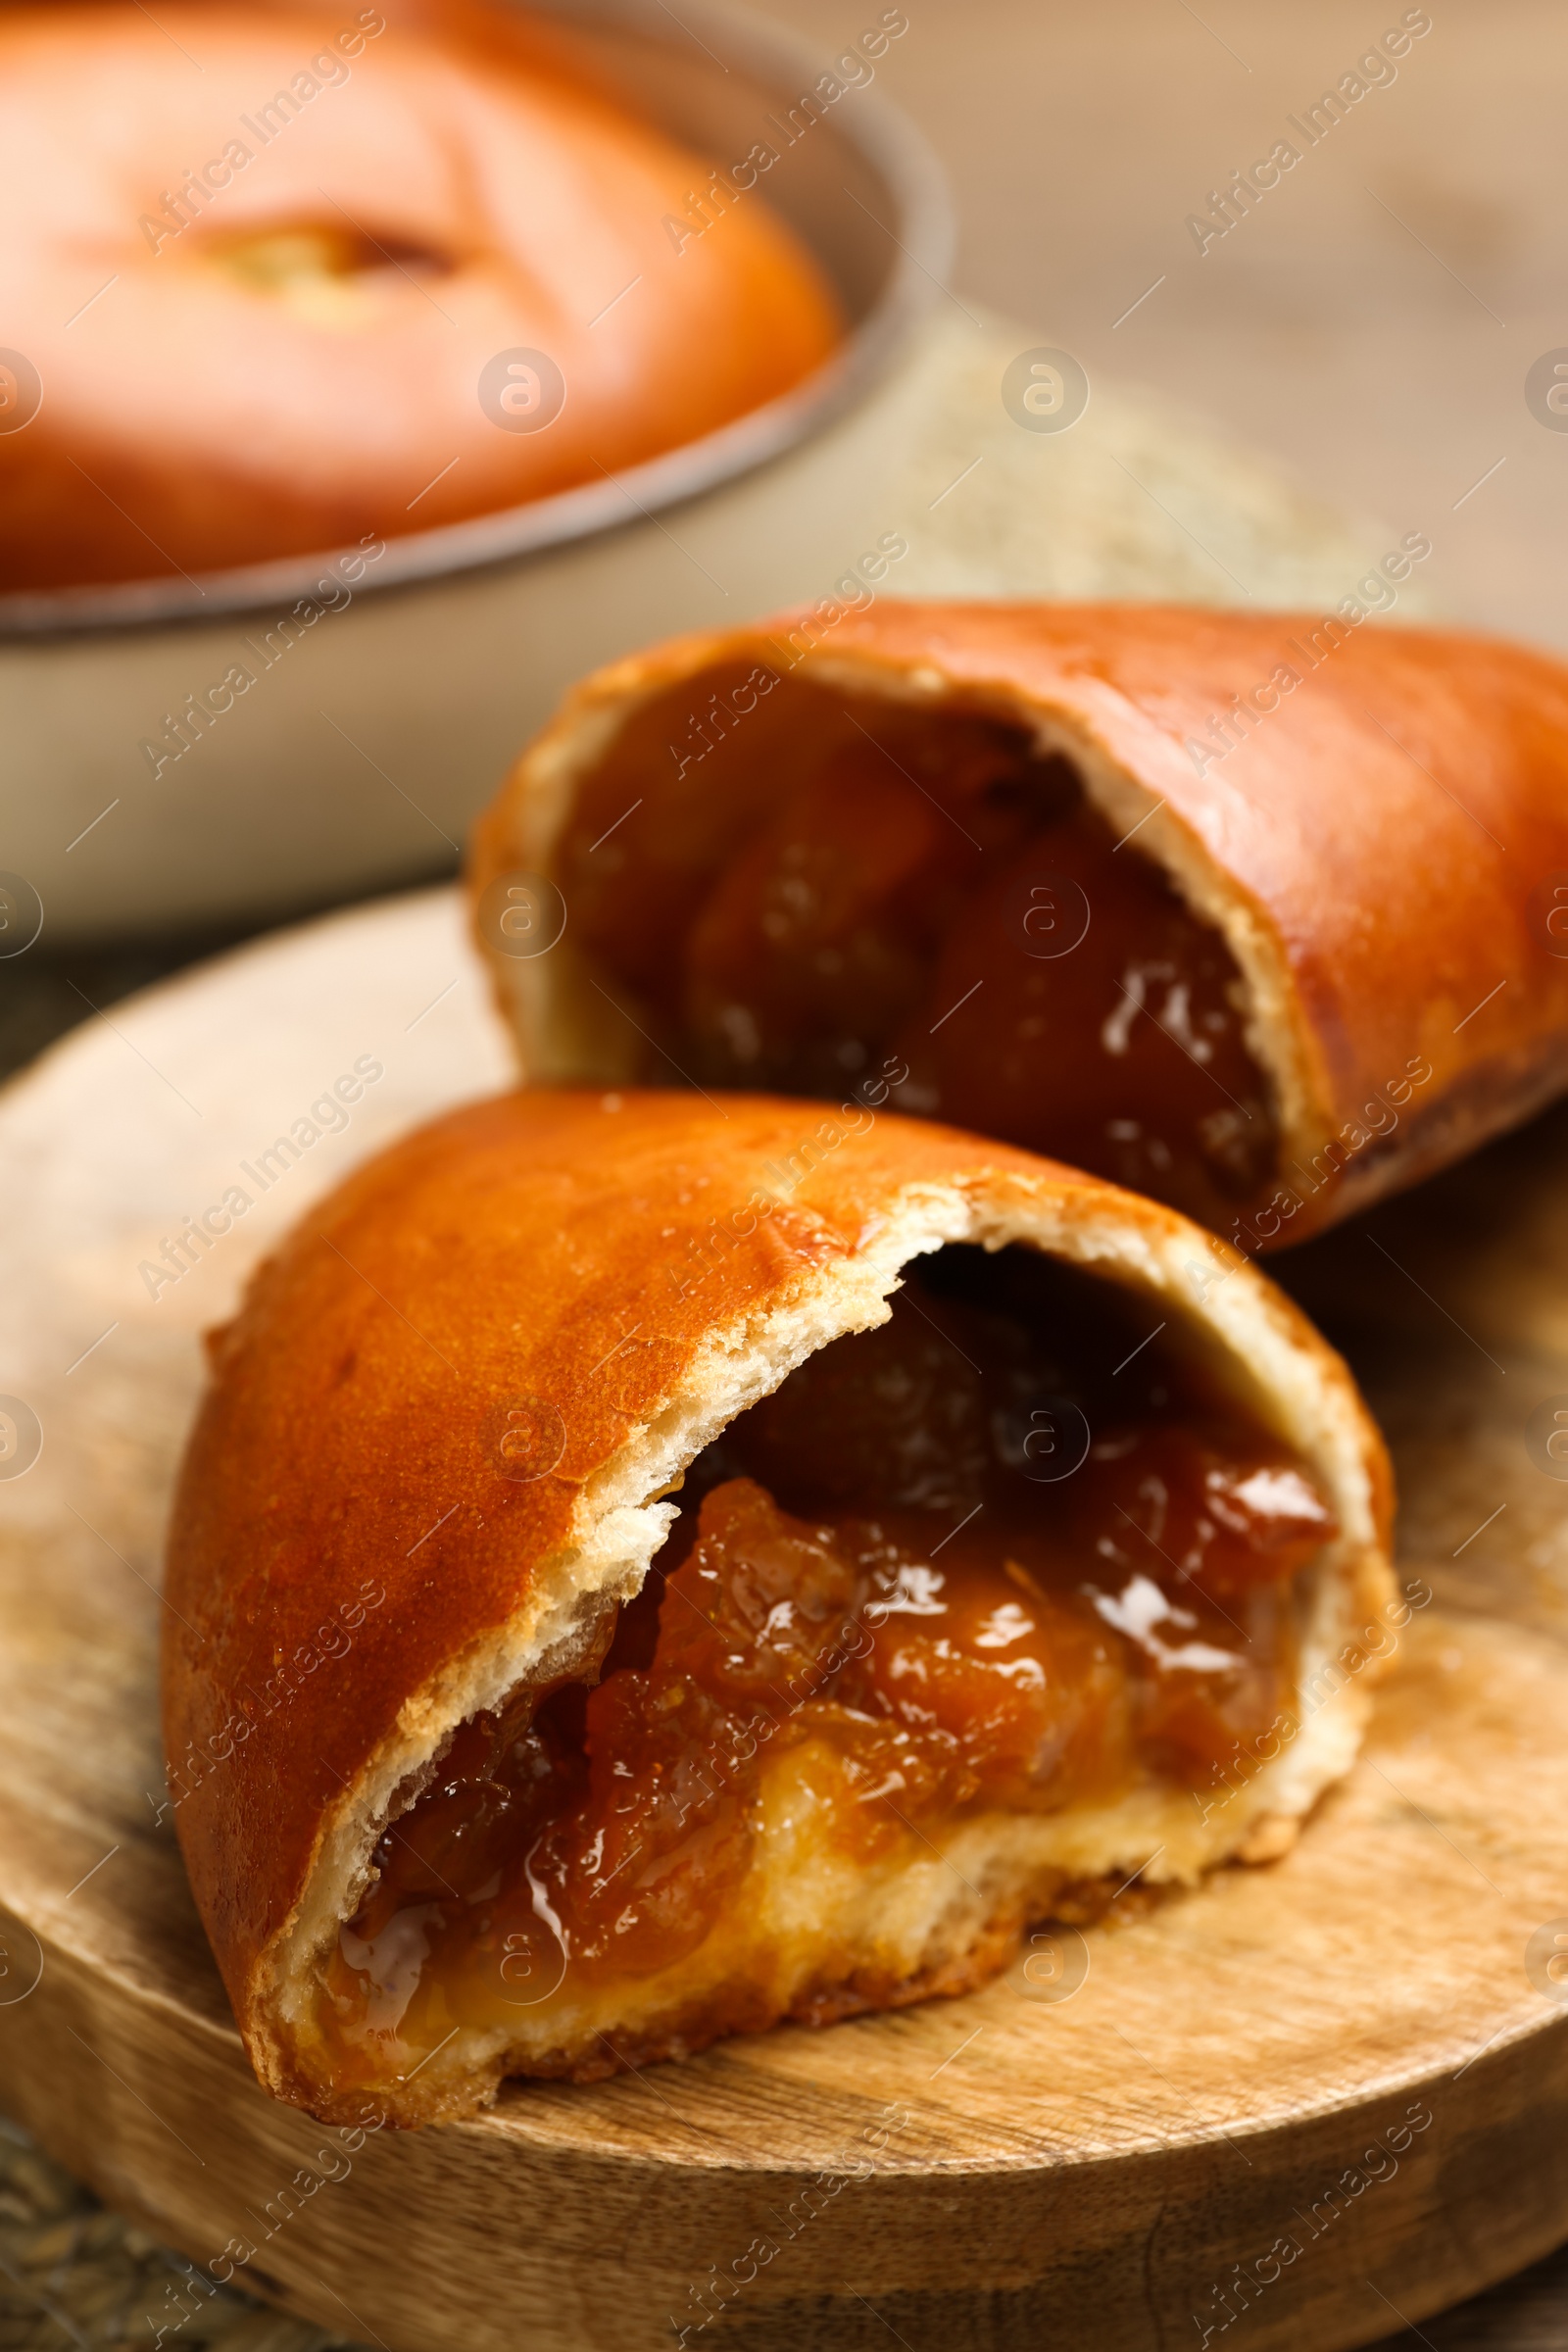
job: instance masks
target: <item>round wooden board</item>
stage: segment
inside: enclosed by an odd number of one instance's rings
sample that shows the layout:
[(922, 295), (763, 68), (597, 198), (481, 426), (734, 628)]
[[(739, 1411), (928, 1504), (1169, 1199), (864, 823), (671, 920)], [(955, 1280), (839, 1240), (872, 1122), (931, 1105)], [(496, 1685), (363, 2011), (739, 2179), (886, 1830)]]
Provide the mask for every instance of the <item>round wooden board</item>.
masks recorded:
[[(1363, 1760), (1281, 1865), (1242, 1871), (1091, 1932), (1088, 1981), (1061, 2002), (1000, 1982), (978, 1995), (814, 2033), (792, 2029), (590, 2088), (513, 2086), (482, 2123), (342, 2145), (255, 2088), (190, 1903), (167, 1812), (156, 1733), (157, 1573), (171, 1476), (199, 1379), (198, 1332), (229, 1311), (248, 1269), (315, 1194), (410, 1122), (507, 1080), (507, 1054), (463, 942), (455, 895), (438, 891), (341, 915), (241, 952), (88, 1023), (0, 1099), (2, 1389), (37, 1413), (43, 1451), (0, 1495), (0, 2096), (60, 2158), (167, 2241), (335, 2329), (407, 2352), (556, 2352), (736, 2340), (755, 2348), (1145, 2346), (1218, 2340), (1327, 2348), (1370, 2341), (1521, 2266), (1568, 2234), (1568, 2015), (1525, 1946), (1568, 1909), (1568, 1578), (1561, 1487), (1535, 1467), (1521, 1434), (1530, 1408), (1568, 1384), (1568, 1121), (1550, 1121), (1294, 1261), (1296, 1288), (1351, 1337), (1399, 1446), (1431, 1601), (1417, 1609)], [(136, 1268), (364, 1054), (382, 1065), (345, 1131), (318, 1141), (194, 1270), (153, 1301)]]

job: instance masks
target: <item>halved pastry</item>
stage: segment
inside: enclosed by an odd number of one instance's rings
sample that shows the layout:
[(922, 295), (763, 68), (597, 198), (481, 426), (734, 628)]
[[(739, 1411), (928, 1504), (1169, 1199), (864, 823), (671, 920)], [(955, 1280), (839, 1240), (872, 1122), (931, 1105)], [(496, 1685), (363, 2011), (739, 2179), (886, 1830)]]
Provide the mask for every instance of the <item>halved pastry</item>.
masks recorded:
[(195, 1894), (261, 2081), (328, 2121), (376, 2105), (403, 2126), (470, 2113), (510, 2074), (588, 2079), (788, 2019), (820, 2022), (974, 1986), (1006, 1962), (1031, 1920), (1088, 1916), (1132, 1875), (1186, 1885), (1226, 1857), (1271, 1858), (1355, 1753), (1376, 1662), (1393, 1647), (1385, 1452), (1342, 1362), (1256, 1271), (1168, 1210), (1045, 1161), (916, 1120), (879, 1116), (875, 1083), (832, 1112), (773, 1098), (528, 1091), (465, 1107), (378, 1155), (303, 1221), (212, 1346), (212, 1383), (186, 1453), (169, 1550), (165, 1714), (172, 1798)]
[(745, 628), (674, 640), (603, 670), (580, 686), (524, 755), (473, 836), (477, 929), (530, 1079), (757, 1087), (829, 1096), (894, 1054), (909, 1066), (896, 1103), (1065, 1158), (1177, 1204), (1252, 1251), (1298, 1239), (1461, 1154), (1568, 1085), (1568, 672), (1545, 657), (1469, 637), (1357, 626), (1365, 609), (1325, 618), (1164, 609), (878, 603), (853, 612), (833, 601)]

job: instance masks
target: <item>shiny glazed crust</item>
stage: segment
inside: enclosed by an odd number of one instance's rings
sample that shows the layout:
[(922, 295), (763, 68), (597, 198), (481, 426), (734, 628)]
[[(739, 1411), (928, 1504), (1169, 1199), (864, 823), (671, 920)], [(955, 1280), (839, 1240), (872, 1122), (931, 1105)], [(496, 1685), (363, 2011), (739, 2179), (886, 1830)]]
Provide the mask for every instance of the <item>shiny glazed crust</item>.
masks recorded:
[[(6, 337), (42, 379), (42, 405), (25, 428), (0, 434), (0, 589), (35, 589), (237, 565), (439, 526), (587, 482), (698, 438), (784, 393), (827, 358), (841, 331), (835, 299), (810, 256), (755, 190), (714, 236), (672, 236), (708, 165), (573, 75), (557, 55), (555, 34), (513, 8), (202, 4), (173, 0), (154, 19), (130, 0), (0, 9), (0, 138), (11, 193), (0, 279)], [(480, 406), (481, 373), (500, 354), (543, 351), (564, 378), (565, 406), (542, 430), (514, 429)], [(266, 283), (235, 262), (257, 239), (304, 229), (357, 253), (356, 270)], [(511, 413), (529, 385), (506, 381)]]
[[(1542, 655), (1482, 638), (1287, 615), (1221, 613), (1174, 608), (911, 604), (883, 599), (862, 612), (795, 611), (739, 630), (679, 638), (605, 668), (579, 685), (522, 757), (473, 833), (469, 865), (474, 892), (517, 868), (549, 876), (573, 801), (637, 710), (689, 681), (693, 714), (705, 716), (705, 674), (737, 663), (849, 694), (989, 711), (1019, 723), (1078, 766), (1091, 801), (1227, 940), (1247, 990), (1249, 1045), (1273, 1093), (1281, 1143), (1277, 1175), (1240, 1207), (1230, 1238), (1250, 1251), (1300, 1239), (1454, 1159), (1530, 1114), (1568, 1084), (1568, 939), (1546, 931), (1553, 879), (1568, 886), (1568, 670)], [(527, 1075), (571, 1081), (628, 1075), (625, 1027), (610, 1027), (568, 922), (560, 950), (514, 959), (479, 933)]]
[[(1014, 1855), (997, 1816), (956, 1828), (965, 1885), (993, 1889), (979, 1910), (954, 1911), (952, 1871), (929, 1901), (909, 1873), (886, 1894), (910, 1912), (905, 1943), (859, 1945), (847, 1923), (797, 1917), (774, 1936), (814, 1938), (812, 1974), (762, 1984), (721, 1950), (621, 2020), (619, 2047), (654, 2057), (784, 2014), (823, 2017), (962, 1986), (995, 1966), (1028, 1914), (1029, 1886), (1138, 1869), (1188, 1883), (1227, 1855), (1279, 1852), (1318, 1794), (1354, 1757), (1393, 1587), (1387, 1557), (1391, 1500), (1386, 1455), (1343, 1363), (1256, 1270), (1170, 1211), (1033, 1156), (872, 1108), (756, 1098), (535, 1090), (477, 1102), (411, 1136), (353, 1175), (258, 1273), (238, 1318), (211, 1341), (212, 1380), (182, 1466), (168, 1555), (165, 1726), (175, 1818), (197, 1901), (258, 2074), (268, 2087), (324, 2117), (364, 2111), (320, 2063), (310, 2029), (316, 1965), (358, 1905), (380, 1828), (413, 1800), (457, 1725), (521, 1685), (570, 1671), (614, 1606), (637, 1589), (674, 1512), (658, 1497), (728, 1422), (830, 1339), (885, 1321), (901, 1265), (950, 1240), (1031, 1244), (1148, 1295), (1246, 1401), (1318, 1470), (1344, 1532), (1307, 1574), (1300, 1736), (1202, 1821), (1185, 1789), (1151, 1809), (1048, 1816)], [(602, 2073), (603, 2044), (528, 2043), (522, 2019), (516, 2039), (463, 2033), (405, 2084), (378, 2085), (373, 2102), (410, 2125), (472, 2111), (507, 2072)], [(807, 1881), (785, 1873), (771, 1893), (799, 1913)], [(819, 1947), (838, 1931), (834, 1973)]]

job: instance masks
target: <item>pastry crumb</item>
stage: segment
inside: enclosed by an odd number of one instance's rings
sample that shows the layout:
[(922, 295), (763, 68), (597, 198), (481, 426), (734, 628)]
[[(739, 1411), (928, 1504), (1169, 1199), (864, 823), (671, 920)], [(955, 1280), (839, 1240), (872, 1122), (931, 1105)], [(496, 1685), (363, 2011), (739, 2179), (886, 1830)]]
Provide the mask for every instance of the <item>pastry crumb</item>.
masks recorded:
[(1289, 1852), (1297, 1842), (1300, 1827), (1298, 1818), (1279, 1813), (1269, 1813), (1260, 1817), (1237, 1850), (1237, 1859), (1250, 1864), (1257, 1864), (1277, 1860)]

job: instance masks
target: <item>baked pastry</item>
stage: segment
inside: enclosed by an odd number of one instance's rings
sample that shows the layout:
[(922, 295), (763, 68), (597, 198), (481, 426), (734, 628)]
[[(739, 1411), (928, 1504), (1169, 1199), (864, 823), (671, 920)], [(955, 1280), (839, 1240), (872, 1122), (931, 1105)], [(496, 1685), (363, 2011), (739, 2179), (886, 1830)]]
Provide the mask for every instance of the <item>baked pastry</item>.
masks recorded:
[(32, 589), (235, 565), (438, 526), (591, 481), (708, 433), (788, 391), (826, 360), (841, 333), (837, 301), (813, 260), (767, 203), (765, 167), (754, 159), (717, 194), (707, 163), (568, 72), (552, 33), (510, 9), (283, 8), (172, 0), (153, 13), (127, 0), (0, 10), (0, 144), (10, 192), (0, 289), (13, 413), (0, 435), (0, 587)]
[(589, 2079), (789, 2017), (819, 2022), (973, 1986), (1008, 1960), (1024, 1923), (1062, 1908), (1081, 1918), (1131, 1876), (1188, 1885), (1222, 1858), (1274, 1856), (1355, 1752), (1376, 1662), (1393, 1647), (1386, 1455), (1343, 1364), (1258, 1273), (1168, 1210), (1010, 1149), (879, 1111), (884, 1080), (832, 1108), (768, 1098), (529, 1090), (466, 1106), (380, 1153), (304, 1220), (211, 1345), (212, 1378), (180, 1477), (169, 1549), (165, 1692), (171, 1799), (197, 1901), (262, 2082), (329, 2121), (376, 2107), (403, 2126), (467, 2114), (512, 2074)]
[[(1568, 671), (1544, 656), (1477, 638), (1311, 618), (1139, 607), (875, 604), (862, 586), (858, 611), (835, 603), (657, 647), (587, 678), (524, 754), (472, 837), (477, 930), (529, 1077), (835, 1091), (893, 1053), (910, 1065), (897, 1104), (1049, 1152), (1183, 1206), (1250, 1252), (1295, 1241), (1443, 1165), (1532, 1111), (1568, 1083)], [(565, 926), (548, 955), (507, 902), (532, 875)]]

